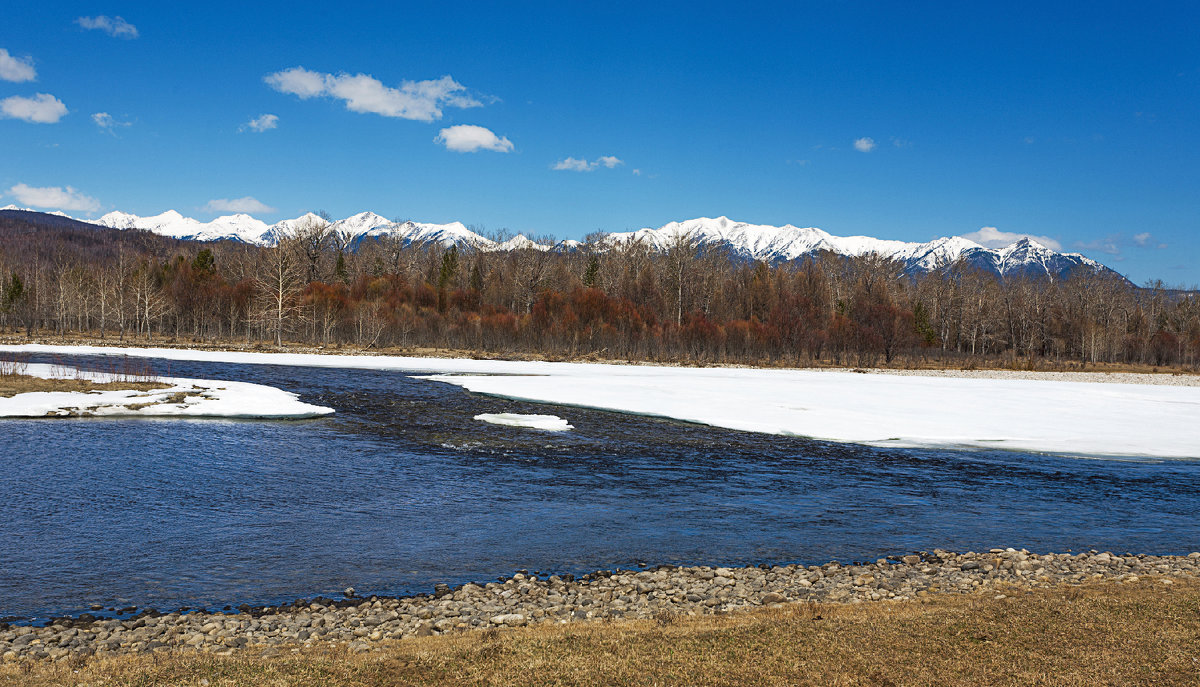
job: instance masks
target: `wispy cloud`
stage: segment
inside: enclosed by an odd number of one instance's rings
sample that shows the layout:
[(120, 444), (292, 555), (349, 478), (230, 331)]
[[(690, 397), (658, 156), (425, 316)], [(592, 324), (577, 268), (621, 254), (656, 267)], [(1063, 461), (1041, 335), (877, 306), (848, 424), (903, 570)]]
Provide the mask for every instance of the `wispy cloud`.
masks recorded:
[(419, 81), (404, 81), (397, 87), (389, 87), (370, 75), (341, 73), (335, 74), (311, 71), (300, 66), (266, 75), (263, 80), (276, 91), (296, 95), (303, 99), (324, 96), (344, 101), (347, 109), (356, 112), (378, 114), (382, 116), (424, 121), (433, 121), (441, 118), (445, 107), (466, 108), (483, 106), (483, 102), (468, 93), (466, 87), (447, 75), (438, 79)]
[(92, 17), (80, 17), (75, 20), (76, 24), (87, 30), (100, 30), (114, 37), (126, 39), (136, 39), (139, 35), (138, 29), (120, 16), (110, 17), (103, 15)]
[(1110, 255), (1121, 256), (1121, 236), (1118, 234), (1111, 234), (1105, 237), (1099, 238), (1087, 242), (1077, 241), (1072, 245), (1075, 249), (1096, 252), (1102, 252)]
[(473, 152), (484, 150), (507, 153), (513, 150), (513, 143), (506, 137), (500, 137), (485, 127), (473, 125), (456, 125), (441, 130), (433, 142), (443, 145), (449, 150), (457, 152)]
[(0, 80), (12, 82), (21, 82), (32, 81), (36, 79), (36, 71), (31, 57), (19, 58), (12, 56), (6, 49), (0, 48)]
[(982, 227), (977, 231), (961, 235), (962, 238), (968, 239), (988, 248), (1002, 248), (1022, 239), (1028, 238), (1041, 244), (1055, 251), (1062, 251), (1062, 246), (1058, 241), (1048, 236), (1042, 236), (1024, 233), (999, 231), (996, 227)]
[(1150, 232), (1143, 232), (1134, 235), (1133, 238), (1134, 243), (1139, 247), (1152, 247), (1156, 249), (1162, 249), (1167, 248), (1167, 244), (1155, 240)]
[(258, 132), (263, 132), (268, 130), (277, 128), (279, 119), (278, 115), (270, 114), (264, 114), (256, 118), (250, 120), (239, 128), (239, 132), (249, 131)]
[(32, 97), (13, 96), (0, 100), (0, 116), (10, 118), (19, 119), (33, 123), (56, 123), (69, 112), (62, 102), (50, 94), (39, 93)]
[(100, 129), (109, 133), (115, 135), (117, 127), (127, 127), (133, 124), (127, 121), (118, 121), (113, 116), (106, 112), (98, 112), (91, 115), (92, 119)]
[(275, 212), (275, 208), (271, 207), (252, 197), (248, 196), (236, 199), (212, 199), (204, 207), (205, 211), (213, 213), (268, 213)]
[(855, 140), (853, 143), (855, 150), (866, 153), (871, 152), (877, 145), (873, 138), (869, 137), (863, 137)]
[(1082, 251), (1099, 252), (1114, 256), (1118, 259), (1123, 259), (1123, 253), (1124, 249), (1134, 246), (1141, 248), (1163, 249), (1168, 248), (1167, 244), (1155, 239), (1150, 232), (1141, 232), (1129, 237), (1121, 233), (1115, 233), (1089, 241), (1078, 241), (1073, 244), (1073, 248)]
[[(565, 171), (589, 172), (601, 167), (611, 169), (624, 164), (624, 161), (614, 156), (602, 156), (590, 162), (587, 159), (568, 157), (553, 164), (551, 168), (555, 170)], [(641, 175), (640, 170), (634, 170), (634, 175)]]
[(100, 208), (100, 203), (96, 198), (88, 196), (69, 186), (65, 187), (33, 187), (23, 183), (19, 183), (9, 189), (8, 193), (17, 199), (20, 203), (31, 207), (69, 211), (97, 212)]

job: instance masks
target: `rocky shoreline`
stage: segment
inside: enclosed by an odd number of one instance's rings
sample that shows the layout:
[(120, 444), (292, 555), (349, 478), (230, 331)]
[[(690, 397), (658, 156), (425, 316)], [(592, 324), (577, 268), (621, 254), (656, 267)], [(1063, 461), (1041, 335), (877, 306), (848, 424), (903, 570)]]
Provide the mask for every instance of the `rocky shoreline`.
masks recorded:
[(434, 593), (398, 598), (356, 598), (349, 589), (347, 598), (298, 601), (284, 607), (244, 607), (228, 612), (161, 613), (146, 610), (130, 618), (57, 618), (42, 627), (0, 625), (0, 658), (7, 661), (79, 659), (128, 653), (196, 651), (225, 655), (246, 651), (266, 657), (317, 644), (342, 646), (351, 651), (369, 651), (389, 640), (481, 629), (605, 619), (654, 618), (664, 622), (679, 616), (714, 614), (794, 602), (847, 603), (903, 601), (939, 594), (989, 594), (998, 599), (1032, 588), (1107, 579), (1128, 584), (1173, 584), (1172, 578), (1200, 578), (1200, 552), (1183, 556), (1121, 555), (1094, 551), (1077, 554), (1037, 554), (1010, 548), (960, 554), (939, 550), (885, 558), (862, 564), (789, 565), (736, 568), (662, 566), (635, 571), (601, 571), (576, 578), (570, 575), (541, 577), (520, 572), (500, 582), (435, 587)]

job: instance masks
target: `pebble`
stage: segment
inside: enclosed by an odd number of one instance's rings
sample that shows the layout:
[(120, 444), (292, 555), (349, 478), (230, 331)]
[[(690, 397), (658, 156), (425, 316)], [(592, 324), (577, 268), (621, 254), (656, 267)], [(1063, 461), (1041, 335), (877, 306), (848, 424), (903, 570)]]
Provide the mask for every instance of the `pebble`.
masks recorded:
[(158, 613), (147, 609), (127, 618), (97, 618), (88, 613), (76, 618), (56, 618), (43, 627), (0, 625), (0, 661), (60, 660), (167, 651), (199, 651), (223, 655), (249, 650), (268, 658), (312, 644), (339, 645), (353, 652), (371, 651), (385, 641), (490, 628), (507, 628), (539, 623), (572, 623), (592, 620), (706, 615), (792, 602), (850, 603), (903, 601), (935, 594), (987, 594), (996, 600), (1013, 596), (1016, 590), (1107, 579), (1129, 584), (1152, 582), (1168, 586), (1174, 578), (1200, 578), (1200, 552), (1182, 556), (1131, 555), (1102, 552), (1035, 554), (1023, 549), (999, 548), (979, 553), (919, 552), (851, 565), (830, 562), (822, 566), (784, 565), (731, 568), (661, 566), (636, 570), (601, 571), (577, 578), (570, 575), (545, 577), (521, 572), (501, 581), (458, 586), (436, 585), (434, 593), (402, 598), (360, 597), (350, 588), (345, 599), (301, 601), (282, 607), (253, 608), (245, 605), (227, 612)]

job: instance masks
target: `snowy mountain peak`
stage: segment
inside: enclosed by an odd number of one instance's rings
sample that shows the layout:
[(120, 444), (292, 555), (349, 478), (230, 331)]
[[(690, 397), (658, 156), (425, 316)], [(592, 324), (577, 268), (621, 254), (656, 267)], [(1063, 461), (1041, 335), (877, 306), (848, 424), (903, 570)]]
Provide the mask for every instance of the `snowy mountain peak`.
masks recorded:
[(340, 235), (344, 237), (357, 237), (377, 227), (393, 224), (389, 220), (372, 212), (362, 212), (332, 223), (331, 228)]
[[(219, 216), (212, 222), (231, 223), (253, 223), (266, 224), (247, 214), (241, 213), (235, 213), (235, 214)], [(174, 211), (169, 211), (169, 213), (178, 216), (178, 214)]]
[(552, 246), (538, 243), (522, 235), (517, 235), (501, 243), (493, 244), (492, 249), (499, 250), (532, 249), (542, 251), (547, 251), (551, 250)]
[(141, 219), (138, 216), (118, 211), (114, 211), (106, 214), (99, 218), (95, 223), (106, 227), (122, 229), (135, 228), (137, 221)]
[(999, 250), (1011, 253), (1023, 251), (1048, 251), (1053, 252), (1050, 248), (1030, 237), (1023, 237)]

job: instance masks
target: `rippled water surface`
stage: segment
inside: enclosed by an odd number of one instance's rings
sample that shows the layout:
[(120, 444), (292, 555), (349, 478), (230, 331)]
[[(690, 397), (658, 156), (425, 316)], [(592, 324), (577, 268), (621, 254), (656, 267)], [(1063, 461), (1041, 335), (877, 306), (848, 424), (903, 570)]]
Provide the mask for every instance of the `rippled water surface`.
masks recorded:
[[(279, 602), (356, 587), (361, 594), (427, 592), (435, 582), (484, 580), (522, 569), (572, 573), (658, 563), (844, 562), (937, 547), (958, 550), (1013, 546), (1039, 551), (1095, 549), (1175, 554), (1200, 549), (1200, 462), (1093, 460), (1018, 453), (882, 449), (728, 431), (641, 417), (472, 396), (454, 387), (391, 372), (150, 361), (159, 374), (259, 382), (300, 393), (303, 400), (336, 408), (333, 417), (297, 422), (142, 420), (0, 421), (0, 617), (85, 612), (91, 604), (167, 609)], [(473, 421), (483, 412), (553, 413), (570, 420), (576, 430), (556, 434)], [(65, 363), (112, 368), (105, 359), (69, 358)]]

